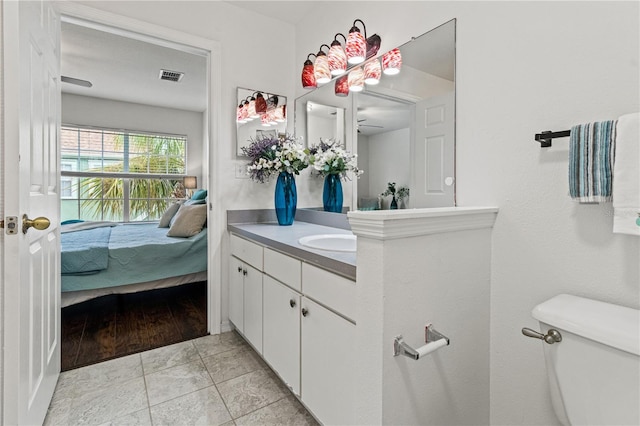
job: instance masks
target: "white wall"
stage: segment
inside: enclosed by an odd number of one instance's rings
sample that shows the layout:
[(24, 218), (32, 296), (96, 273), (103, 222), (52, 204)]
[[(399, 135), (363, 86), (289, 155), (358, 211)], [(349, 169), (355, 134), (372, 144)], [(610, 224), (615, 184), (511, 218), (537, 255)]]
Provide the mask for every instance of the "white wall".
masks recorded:
[(144, 105), (69, 94), (62, 94), (62, 102), (61, 119), (63, 124), (68, 124), (92, 126), (108, 128), (175, 134), (187, 136), (187, 174), (197, 176), (199, 188), (205, 186), (202, 175), (203, 167), (203, 113)]
[[(521, 326), (537, 326), (529, 313), (535, 305), (559, 293), (566, 292), (638, 308), (640, 304), (640, 239), (612, 234), (611, 205), (577, 205), (569, 199), (567, 187), (568, 139), (558, 139), (552, 148), (542, 150), (532, 137), (542, 130), (568, 130), (573, 124), (614, 118), (639, 109), (639, 4), (635, 2), (340, 2), (340, 15), (327, 5), (296, 26), (296, 57), (301, 63), (306, 54), (337, 32), (347, 31), (355, 18), (364, 20), (368, 32), (382, 35), (382, 52), (452, 18), (457, 18), (457, 199), (460, 206), (493, 205), (501, 208), (493, 233), (491, 297), (491, 329), (485, 332), (491, 340), (491, 423), (496, 424), (557, 424), (549, 399), (541, 343), (520, 335)], [(473, 320), (461, 314), (461, 321)]]

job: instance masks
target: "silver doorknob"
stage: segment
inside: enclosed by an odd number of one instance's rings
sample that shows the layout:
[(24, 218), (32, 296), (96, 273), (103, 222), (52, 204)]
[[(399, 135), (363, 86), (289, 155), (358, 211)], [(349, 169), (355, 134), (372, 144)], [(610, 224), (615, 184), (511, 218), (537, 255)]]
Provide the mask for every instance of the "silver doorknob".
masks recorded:
[(551, 344), (562, 341), (562, 337), (559, 331), (553, 329), (549, 329), (546, 335), (526, 327), (522, 329), (522, 334), (528, 337), (540, 339), (545, 341), (546, 343)]
[(29, 219), (25, 213), (22, 219), (22, 231), (25, 235), (30, 227), (32, 227), (38, 230), (42, 230), (47, 229), (50, 225), (50, 220), (45, 217), (38, 217), (34, 219)]

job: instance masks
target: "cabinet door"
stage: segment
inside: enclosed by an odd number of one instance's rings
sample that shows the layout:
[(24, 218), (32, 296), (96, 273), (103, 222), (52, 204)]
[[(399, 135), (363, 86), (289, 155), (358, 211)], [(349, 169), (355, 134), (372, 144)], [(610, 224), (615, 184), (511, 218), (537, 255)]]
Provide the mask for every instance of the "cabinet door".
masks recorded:
[(244, 276), (244, 334), (246, 338), (261, 355), (262, 353), (262, 347), (263, 341), (262, 336), (263, 314), (262, 310), (263, 282), (263, 274), (257, 269), (245, 264), (244, 268), (247, 272)]
[(243, 307), (244, 303), (244, 297), (243, 274), (244, 266), (241, 261), (234, 257), (230, 257), (229, 266), (229, 319), (240, 333), (244, 333), (244, 311)]
[(355, 392), (354, 375), (356, 354), (355, 349), (355, 325), (305, 297), (302, 297), (301, 342), (301, 399), (323, 424), (353, 424), (355, 417), (354, 412)]
[(296, 395), (300, 396), (300, 295), (269, 276), (265, 276), (263, 286), (264, 291), (263, 322), (263, 355), (265, 359)]

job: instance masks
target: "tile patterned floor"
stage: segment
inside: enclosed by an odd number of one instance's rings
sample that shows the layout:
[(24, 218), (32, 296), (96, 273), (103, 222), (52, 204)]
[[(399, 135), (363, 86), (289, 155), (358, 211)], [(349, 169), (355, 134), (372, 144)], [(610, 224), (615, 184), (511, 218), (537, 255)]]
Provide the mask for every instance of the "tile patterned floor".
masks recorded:
[(247, 343), (235, 331), (214, 336), (208, 336), (61, 373), (44, 425), (225, 425), (317, 425), (317, 423)]

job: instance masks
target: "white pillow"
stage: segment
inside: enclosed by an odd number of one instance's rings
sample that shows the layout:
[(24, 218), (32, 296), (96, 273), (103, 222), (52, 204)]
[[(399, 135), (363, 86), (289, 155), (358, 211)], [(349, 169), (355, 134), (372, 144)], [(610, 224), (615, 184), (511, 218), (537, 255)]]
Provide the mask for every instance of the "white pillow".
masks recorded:
[(172, 220), (167, 236), (174, 237), (190, 237), (199, 233), (202, 229), (207, 218), (207, 206), (203, 204), (198, 204), (196, 205), (182, 205)]
[(169, 228), (171, 219), (173, 218), (178, 211), (184, 200), (182, 200), (173, 204), (169, 206), (160, 219), (158, 226), (160, 228)]

